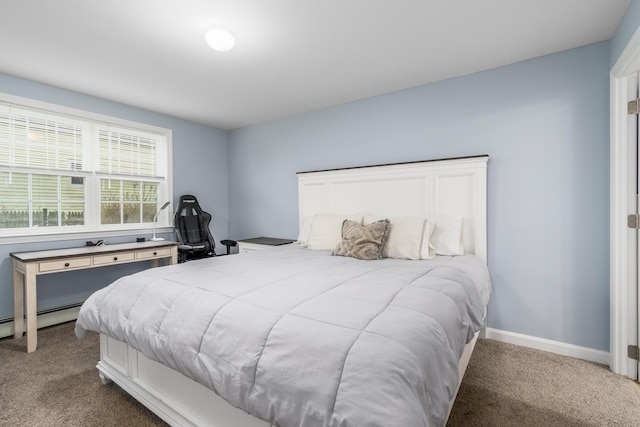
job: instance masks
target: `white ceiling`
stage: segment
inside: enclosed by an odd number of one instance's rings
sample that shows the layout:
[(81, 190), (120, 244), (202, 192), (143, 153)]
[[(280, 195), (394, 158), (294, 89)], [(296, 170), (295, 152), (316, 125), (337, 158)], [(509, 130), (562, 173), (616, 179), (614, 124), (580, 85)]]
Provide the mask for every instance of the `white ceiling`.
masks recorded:
[[(67, 89), (225, 129), (230, 129), (323, 108), (466, 74), (610, 39), (631, 0), (177, 0), (118, 0), (98, 1), (76, 0), (4, 0), (0, 12), (0, 71)], [(221, 54), (210, 49), (204, 41), (204, 31), (211, 24), (220, 24), (232, 30), (237, 40), (233, 50)]]

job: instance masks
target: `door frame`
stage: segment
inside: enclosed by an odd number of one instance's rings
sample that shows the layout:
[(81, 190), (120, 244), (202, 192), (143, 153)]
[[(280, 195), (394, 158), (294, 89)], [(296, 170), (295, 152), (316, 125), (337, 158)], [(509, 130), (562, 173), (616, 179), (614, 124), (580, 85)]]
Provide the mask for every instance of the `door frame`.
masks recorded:
[(629, 150), (628, 141), (629, 135), (627, 105), (629, 89), (628, 78), (640, 70), (640, 29), (639, 27), (610, 71), (610, 368), (615, 373), (638, 379), (638, 364), (627, 357), (627, 345), (638, 345), (638, 322), (636, 286), (637, 280), (636, 231), (627, 228), (627, 215), (631, 213), (630, 206), (635, 205), (635, 182), (637, 175), (634, 159)]

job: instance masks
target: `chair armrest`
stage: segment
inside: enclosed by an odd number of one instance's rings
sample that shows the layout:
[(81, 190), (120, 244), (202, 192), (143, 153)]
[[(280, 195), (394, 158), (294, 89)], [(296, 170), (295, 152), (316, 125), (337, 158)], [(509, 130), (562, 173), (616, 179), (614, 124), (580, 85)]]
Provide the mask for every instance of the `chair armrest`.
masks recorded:
[(230, 254), (230, 248), (233, 247), (237, 246), (237, 241), (233, 240), (221, 240), (221, 244), (225, 245), (227, 249), (227, 254)]

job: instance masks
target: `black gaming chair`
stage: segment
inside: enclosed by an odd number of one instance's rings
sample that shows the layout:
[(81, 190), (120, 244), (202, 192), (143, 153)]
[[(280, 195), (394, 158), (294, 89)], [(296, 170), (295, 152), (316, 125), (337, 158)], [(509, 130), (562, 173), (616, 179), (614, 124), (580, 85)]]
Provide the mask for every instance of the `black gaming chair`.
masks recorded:
[[(202, 210), (195, 196), (191, 195), (182, 195), (179, 200), (174, 219), (175, 228), (179, 245), (178, 249), (179, 257), (179, 262), (184, 262), (190, 260), (216, 256), (215, 249), (215, 241), (210, 231), (209, 226), (212, 217), (209, 213)], [(238, 245), (236, 241), (230, 240), (224, 240), (220, 242), (227, 246), (227, 254), (230, 254), (230, 247)]]

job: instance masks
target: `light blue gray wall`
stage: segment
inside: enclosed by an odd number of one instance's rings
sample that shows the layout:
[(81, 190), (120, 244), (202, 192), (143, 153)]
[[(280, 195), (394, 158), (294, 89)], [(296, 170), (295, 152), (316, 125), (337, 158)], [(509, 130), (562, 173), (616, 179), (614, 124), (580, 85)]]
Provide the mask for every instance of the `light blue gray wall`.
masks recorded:
[[(0, 73), (0, 92), (24, 97), (167, 128), (173, 129), (173, 145), (174, 205), (181, 194), (195, 194), (202, 207), (213, 214), (212, 229), (217, 241), (228, 236), (228, 133), (217, 129), (119, 104)], [(38, 277), (38, 309), (40, 310), (81, 302), (94, 291), (108, 284), (119, 277), (147, 267), (144, 262), (127, 265), (43, 276)], [(81, 246), (87, 239), (55, 242), (6, 245), (0, 240), (0, 319), (13, 317), (13, 294), (10, 252)], [(107, 238), (110, 243), (133, 241), (135, 236)]]
[(230, 135), (230, 235), (234, 238), (265, 236), (295, 238), (298, 232), (296, 171), (301, 171), (481, 154), (489, 154), (488, 215), (489, 265), (495, 288), (489, 310), (489, 327), (607, 351), (609, 347), (609, 71), (610, 43), (604, 42), (491, 70), (232, 131)]
[(632, 0), (632, 1), (617, 28), (611, 40), (611, 47), (610, 64), (613, 66), (624, 50), (626, 46), (636, 31), (640, 22), (640, 0)]

